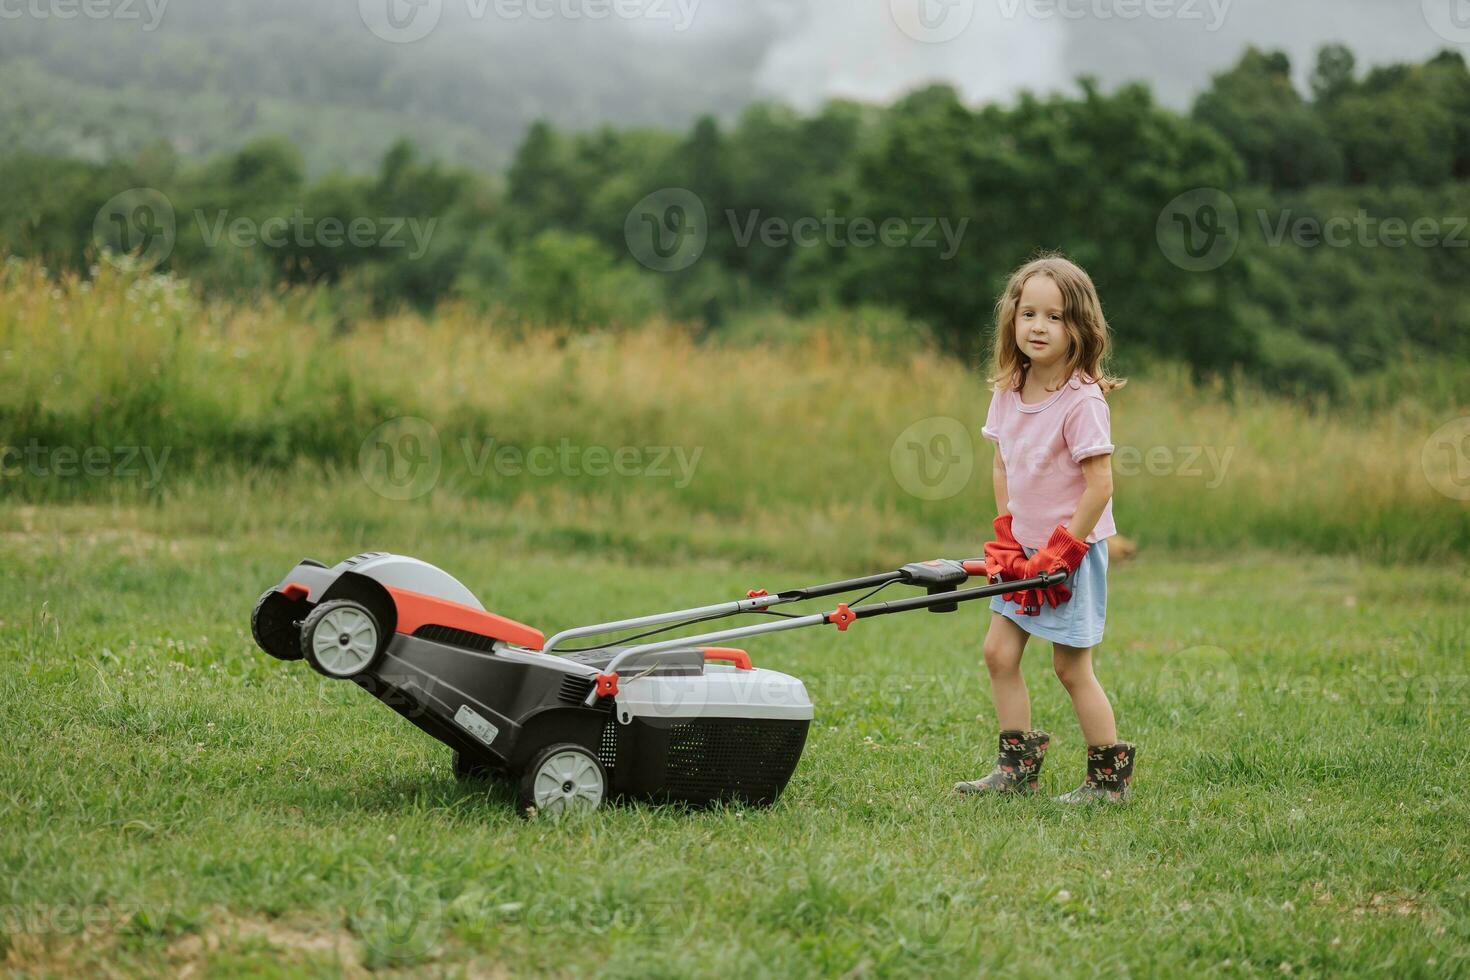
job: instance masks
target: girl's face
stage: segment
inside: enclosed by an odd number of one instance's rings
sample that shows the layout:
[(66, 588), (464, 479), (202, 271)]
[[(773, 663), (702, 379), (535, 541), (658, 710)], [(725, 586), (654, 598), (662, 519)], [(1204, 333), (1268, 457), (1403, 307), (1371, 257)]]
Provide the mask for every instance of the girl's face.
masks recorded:
[(1062, 361), (1069, 353), (1070, 339), (1065, 326), (1063, 296), (1055, 281), (1046, 275), (1033, 275), (1025, 282), (1020, 295), (1015, 317), (1015, 339), (1018, 347), (1031, 361), (1033, 365), (1045, 368)]

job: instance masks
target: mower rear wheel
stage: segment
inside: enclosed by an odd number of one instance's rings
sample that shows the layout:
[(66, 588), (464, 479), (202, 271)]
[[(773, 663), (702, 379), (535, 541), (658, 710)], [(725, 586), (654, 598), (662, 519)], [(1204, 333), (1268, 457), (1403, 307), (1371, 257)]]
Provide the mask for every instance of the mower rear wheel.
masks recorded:
[(334, 600), (319, 604), (301, 624), (301, 652), (313, 667), (329, 677), (346, 678), (356, 676), (369, 668), (378, 657), (384, 641), (377, 617), (365, 606), (353, 600)]
[(606, 797), (607, 781), (605, 772), (596, 755), (581, 745), (570, 743), (558, 743), (543, 748), (533, 758), (521, 777), (519, 789), (519, 803), (522, 814), (534, 807), (536, 813), (558, 818), (572, 814), (590, 812), (599, 808)]
[(289, 661), (302, 659), (298, 621), (305, 607), (301, 601), (294, 601), (275, 589), (270, 589), (261, 595), (254, 607), (251, 616), (251, 630), (253, 639), (262, 651), (277, 659)]

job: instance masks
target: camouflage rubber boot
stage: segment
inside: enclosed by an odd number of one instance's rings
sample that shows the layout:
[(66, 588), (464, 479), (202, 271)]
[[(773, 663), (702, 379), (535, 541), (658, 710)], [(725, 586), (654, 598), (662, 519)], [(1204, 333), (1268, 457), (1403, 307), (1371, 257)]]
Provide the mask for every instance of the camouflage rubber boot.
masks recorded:
[(1087, 752), (1087, 775), (1083, 784), (1073, 791), (1055, 798), (1058, 803), (1083, 803), (1095, 801), (1112, 802), (1123, 802), (1129, 799), (1136, 747), (1133, 743), (1121, 742), (1110, 745), (1089, 746)]
[(1035, 793), (1038, 789), (1038, 777), (1051, 737), (1043, 731), (1006, 730), (999, 733), (999, 751), (997, 763), (991, 773), (978, 780), (956, 783), (954, 790), (961, 793)]

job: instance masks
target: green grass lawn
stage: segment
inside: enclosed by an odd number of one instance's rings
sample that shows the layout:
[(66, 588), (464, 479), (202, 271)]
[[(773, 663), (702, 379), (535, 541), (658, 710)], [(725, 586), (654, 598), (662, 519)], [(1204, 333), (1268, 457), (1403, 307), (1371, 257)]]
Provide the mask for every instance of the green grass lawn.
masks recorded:
[[(775, 808), (695, 811), (621, 804), (572, 823), (519, 818), (505, 789), (455, 782), (445, 749), (359, 690), (256, 652), (247, 633), (253, 599), (304, 554), (331, 562), (369, 546), (410, 552), (455, 572), (496, 611), (547, 629), (874, 571), (812, 562), (804, 568), (554, 554), (474, 532), (432, 537), (410, 526), (355, 533), (272, 533), (263, 507), (254, 533), (215, 538), (166, 507), (145, 518), (124, 510), (0, 506), (0, 862), (0, 969), (25, 975), (358, 973), (370, 969), (456, 974), (769, 975), (1330, 975), (1455, 976), (1470, 970), (1470, 578), (1460, 566), (1447, 571), (1258, 552), (1200, 559), (1150, 550), (1113, 568), (1110, 626), (1097, 669), (1116, 706), (1122, 735), (1140, 745), (1134, 803), (1122, 808), (1071, 810), (1045, 799), (959, 799), (949, 786), (988, 769), (995, 732), (979, 648), (985, 614), (973, 606), (951, 616), (915, 613), (753, 641), (755, 662), (802, 676), (818, 710), (794, 780)], [(1025, 665), (1038, 723), (1055, 734), (1042, 783), (1050, 794), (1072, 788), (1082, 775), (1082, 741), (1044, 644), (1032, 643)]]

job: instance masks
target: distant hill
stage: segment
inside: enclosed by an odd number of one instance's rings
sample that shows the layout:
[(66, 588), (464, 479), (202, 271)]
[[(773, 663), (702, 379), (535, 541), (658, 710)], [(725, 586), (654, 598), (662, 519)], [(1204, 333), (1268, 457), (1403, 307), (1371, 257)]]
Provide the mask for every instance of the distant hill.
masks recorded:
[(284, 134), (300, 147), (313, 174), (336, 168), (366, 173), (397, 138), (407, 136), (432, 157), (497, 171), (507, 165), (528, 124), (541, 117), (565, 128), (638, 125), (684, 126), (702, 112), (729, 115), (757, 96), (751, 83), (766, 37), (752, 31), (703, 40), (676, 34), (673, 23), (496, 18), (496, 4), (444, 4), (433, 33), (412, 43), (391, 43), (373, 34), (352, 1), (326, 4), (257, 0), (239, 6), (163, 3), (155, 25), (144, 0), (115, 5), (138, 16), (100, 20), (21, 17), (5, 20), (0, 36), (0, 146), (101, 159), (164, 140), (185, 156), (200, 157), (231, 150), (264, 133)]

